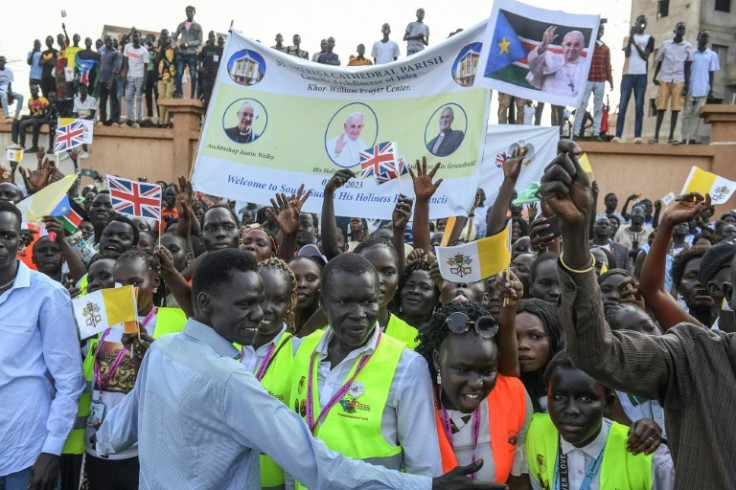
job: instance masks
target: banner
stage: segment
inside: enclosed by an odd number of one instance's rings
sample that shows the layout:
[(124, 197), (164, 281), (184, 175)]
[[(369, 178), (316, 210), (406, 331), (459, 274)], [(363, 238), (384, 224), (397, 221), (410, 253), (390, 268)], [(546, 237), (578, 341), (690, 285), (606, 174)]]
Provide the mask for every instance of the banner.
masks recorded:
[(562, 106), (578, 106), (585, 88), (600, 20), (600, 16), (572, 14), (534, 7), (512, 0), (495, 0), (485, 38), (491, 41), (484, 44), (480, 56), (481, 62), (479, 84), (506, 94)]
[(545, 167), (557, 156), (557, 146), (559, 139), (559, 127), (522, 126), (518, 125), (497, 125), (488, 127), (482, 164), (480, 170), (480, 185), (486, 193), (486, 206), (492, 206), (503, 180), (503, 161), (502, 154), (511, 155), (517, 147), (526, 147), (527, 151), (515, 188), (518, 193), (529, 187), (532, 182), (539, 182), (544, 172)]
[[(490, 100), (487, 89), (473, 85), (485, 27), (484, 22), (410, 58), (382, 65), (344, 68), (318, 64), (272, 50), (233, 31), (228, 38), (197, 152), (192, 179), (195, 190), (208, 194), (266, 204), (277, 192), (294, 193), (302, 183), (313, 192), (303, 210), (320, 213), (324, 186), (337, 170), (349, 167), (360, 177), (360, 152), (385, 142), (395, 142), (401, 155), (412, 168), (416, 159), (426, 156), (431, 165), (440, 160), (443, 165), (435, 177), (445, 179), (432, 200), (431, 212), (434, 217), (468, 214), (478, 182), (477, 166), (482, 153)], [(399, 178), (380, 183), (378, 179), (355, 178), (334, 193), (336, 215), (389, 219), (397, 199)], [(414, 197), (409, 175), (402, 175), (404, 194)]]

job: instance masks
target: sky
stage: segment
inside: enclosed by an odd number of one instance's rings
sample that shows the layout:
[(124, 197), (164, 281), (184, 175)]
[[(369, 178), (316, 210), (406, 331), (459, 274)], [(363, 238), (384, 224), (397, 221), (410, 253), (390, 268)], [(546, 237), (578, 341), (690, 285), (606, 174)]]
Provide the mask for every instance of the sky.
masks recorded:
[[(126, 0), (118, 2), (79, 0), (39, 0), (37, 1), (13, 1), (12, 12), (0, 33), (0, 54), (5, 55), (16, 80), (13, 90), (28, 95), (28, 67), (25, 61), (35, 39), (40, 39), (43, 45), (46, 36), (61, 33), (61, 23), (65, 21), (70, 38), (75, 33), (95, 39), (101, 36), (103, 25), (134, 26), (140, 29), (158, 31), (166, 27), (172, 32), (185, 17), (184, 8), (191, 4), (197, 8), (195, 19), (206, 31), (227, 32), (230, 24), (245, 35), (272, 46), (276, 33), (283, 33), (285, 44), (290, 44), (293, 34), (300, 33), (303, 49), (311, 54), (319, 50), (320, 39), (331, 36), (337, 40), (335, 49), (344, 65), (359, 43), (365, 44), (368, 56), (373, 42), (380, 39), (382, 23), (389, 22), (392, 30), (391, 38), (399, 43), (403, 57), (407, 44), (401, 40), (407, 23), (415, 20), (416, 8), (423, 7), (426, 13), (424, 21), (430, 28), (429, 46), (437, 44), (458, 28), (467, 28), (489, 17), (493, 3), (476, 0), (422, 0), (415, 2), (381, 0), (359, 3), (330, 0), (252, 0), (248, 2), (229, 0), (211, 0), (207, 2), (171, 0), (160, 1)], [(623, 64), (622, 41), (628, 30), (632, 0), (609, 0), (605, 2), (593, 2), (589, 0), (559, 0), (554, 7), (570, 13), (595, 14), (608, 19), (604, 40), (611, 47), (613, 75), (616, 84), (611, 96), (613, 107), (618, 99), (618, 82)], [(553, 3), (548, 0), (525, 0), (530, 5), (547, 8)], [(68, 15), (61, 19), (62, 8)]]

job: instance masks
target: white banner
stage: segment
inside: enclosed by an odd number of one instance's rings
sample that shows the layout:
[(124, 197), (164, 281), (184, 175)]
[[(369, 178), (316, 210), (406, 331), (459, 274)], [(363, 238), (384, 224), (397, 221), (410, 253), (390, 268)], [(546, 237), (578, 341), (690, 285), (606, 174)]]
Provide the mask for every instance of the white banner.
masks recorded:
[[(407, 59), (376, 66), (342, 68), (314, 63), (273, 50), (234, 32), (228, 37), (196, 157), (192, 179), (195, 190), (236, 200), (266, 203), (278, 192), (293, 193), (302, 183), (314, 193), (303, 209), (309, 212), (320, 212), (324, 186), (336, 170), (351, 168), (358, 175), (335, 194), (336, 215), (389, 219), (398, 196), (398, 179), (381, 183), (378, 171), (361, 180), (361, 151), (370, 150), (376, 158), (364, 157), (379, 170), (380, 143), (396, 142), (399, 154), (411, 165), (425, 155), (431, 164), (441, 160), (442, 166), (436, 177), (445, 179), (432, 200), (431, 212), (434, 217), (466, 214), (473, 203), (473, 190), (478, 186), (478, 163), (483, 152), (490, 97), (487, 89), (474, 85), (485, 26), (484, 22)], [(413, 198), (410, 176), (403, 174), (402, 192)]]
[(500, 155), (505, 152), (509, 156), (517, 147), (526, 147), (527, 151), (515, 188), (518, 193), (526, 188), (534, 181), (539, 182), (544, 172), (544, 168), (557, 156), (557, 146), (559, 139), (559, 127), (524, 126), (514, 125), (488, 126), (481, 172), (480, 186), (486, 192), (486, 205), (491, 206), (503, 181), (502, 158), (499, 162)]

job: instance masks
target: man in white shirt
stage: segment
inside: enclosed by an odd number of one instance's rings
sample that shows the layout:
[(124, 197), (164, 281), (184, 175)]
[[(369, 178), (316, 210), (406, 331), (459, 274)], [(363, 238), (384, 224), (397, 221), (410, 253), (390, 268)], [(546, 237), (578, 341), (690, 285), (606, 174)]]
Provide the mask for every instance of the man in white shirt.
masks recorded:
[(544, 32), (542, 41), (536, 48), (529, 52), (528, 58), (529, 66), (529, 72), (526, 78), (532, 86), (544, 91), (572, 96), (576, 96), (583, 91), (587, 76), (584, 65), (584, 61), (581, 55), (585, 47), (583, 34), (579, 31), (570, 31), (563, 38), (561, 46), (564, 53), (560, 54), (548, 52), (548, 48), (557, 36), (556, 32), (557, 26), (550, 26)]
[(13, 98), (16, 104), (16, 109), (14, 119), (18, 118), (23, 105), (23, 98), (22, 94), (12, 92), (12, 83), (14, 80), (13, 72), (9, 69), (6, 68), (6, 59), (4, 56), (0, 56), (0, 100), (6, 121), (9, 117), (9, 96)]
[(668, 144), (679, 144), (679, 140), (674, 140), (674, 133), (679, 113), (683, 107), (684, 97), (690, 73), (690, 68), (693, 58), (691, 43), (683, 39), (687, 28), (683, 22), (678, 22), (674, 31), (674, 38), (663, 42), (658, 51), (655, 59), (657, 63), (652, 82), (659, 87), (656, 99), (657, 119), (654, 139), (649, 139), (649, 143), (658, 143), (660, 130), (668, 103), (671, 111), (670, 130)]
[(642, 132), (645, 94), (647, 83), (648, 57), (654, 50), (654, 37), (644, 34), (647, 24), (646, 16), (639, 14), (630, 33), (624, 40), (625, 61), (624, 65), (620, 91), (620, 101), (615, 136), (611, 142), (621, 142), (628, 104), (633, 90), (635, 99), (635, 116), (634, 143), (643, 143), (641, 136)]
[[(134, 127), (139, 127), (142, 111), (142, 103), (143, 89), (145, 85), (145, 77), (148, 71), (147, 68), (149, 58), (147, 49), (140, 44), (140, 35), (136, 30), (132, 36), (132, 42), (126, 45), (124, 51), (123, 67), (126, 71), (126, 86), (125, 97), (127, 112), (126, 118), (128, 124)], [(135, 114), (133, 103), (135, 95)]]
[(364, 115), (359, 112), (354, 112), (348, 116), (344, 125), (344, 132), (327, 142), (327, 148), (328, 154), (331, 160), (338, 165), (344, 168), (349, 168), (359, 164), (360, 161), (359, 152), (369, 147), (360, 137), (360, 135), (364, 127)]
[(396, 61), (400, 55), (400, 50), (398, 44), (394, 41), (389, 39), (389, 35), (391, 31), (389, 23), (384, 23), (381, 30), (383, 34), (383, 38), (373, 44), (371, 55), (373, 57), (375, 65), (388, 63), (392, 61)]
[(682, 126), (682, 144), (695, 144), (700, 143), (697, 139), (700, 122), (699, 112), (707, 99), (713, 95), (713, 86), (714, 72), (720, 70), (718, 55), (708, 47), (709, 33), (706, 29), (697, 34), (698, 48), (692, 52), (693, 61), (690, 66), (689, 82), (687, 86), (687, 94), (685, 98), (685, 103)]
[(417, 21), (408, 23), (403, 40), (407, 42), (407, 56), (410, 56), (425, 49), (428, 44), (429, 30), (428, 26), (422, 22), (426, 14), (423, 8), (419, 8), (416, 13)]

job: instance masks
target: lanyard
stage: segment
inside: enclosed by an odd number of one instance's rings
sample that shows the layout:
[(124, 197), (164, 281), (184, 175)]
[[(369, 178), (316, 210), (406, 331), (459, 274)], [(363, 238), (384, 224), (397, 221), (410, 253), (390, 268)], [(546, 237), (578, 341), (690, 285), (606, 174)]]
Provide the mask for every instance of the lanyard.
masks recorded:
[[(554, 474), (554, 490), (569, 490), (569, 481), (567, 455), (563, 453), (560, 440), (557, 455)], [(587, 468), (585, 477), (580, 485), (579, 490), (588, 490), (594, 477), (601, 467), (605, 448), (604, 446), (597, 458), (593, 460)]]
[(307, 408), (306, 421), (313, 435), (316, 428), (327, 415), (332, 408), (347, 394), (356, 378), (378, 349), (382, 337), (382, 333), (379, 328), (378, 338), (374, 352), (361, 358), (352, 377), (333, 395), (316, 420), (314, 418), (313, 395), (315, 360), (318, 354), (315, 349), (311, 356), (309, 368), (306, 407)]
[[(111, 364), (107, 373), (104, 379), (101, 378), (101, 370), (98, 356), (103, 343), (112, 328), (107, 328), (100, 338), (97, 344), (95, 354), (95, 359), (93, 371), (96, 383), (99, 389), (101, 398), (101, 392), (107, 387), (122, 361), (125, 355), (129, 351), (123, 345)], [(154, 306), (143, 321), (141, 325), (145, 328), (156, 313), (157, 309)]]
[[(440, 385), (439, 390), (439, 399), (440, 417), (445, 434), (451, 446), (453, 445), (452, 427), (451, 425), (450, 418), (441, 400), (442, 394), (442, 388)], [(472, 414), (472, 431), (473, 445), (472, 462), (475, 463), (475, 454), (480, 431), (480, 404)], [(476, 478), (476, 474), (474, 473), (470, 475), (471, 480)]]

